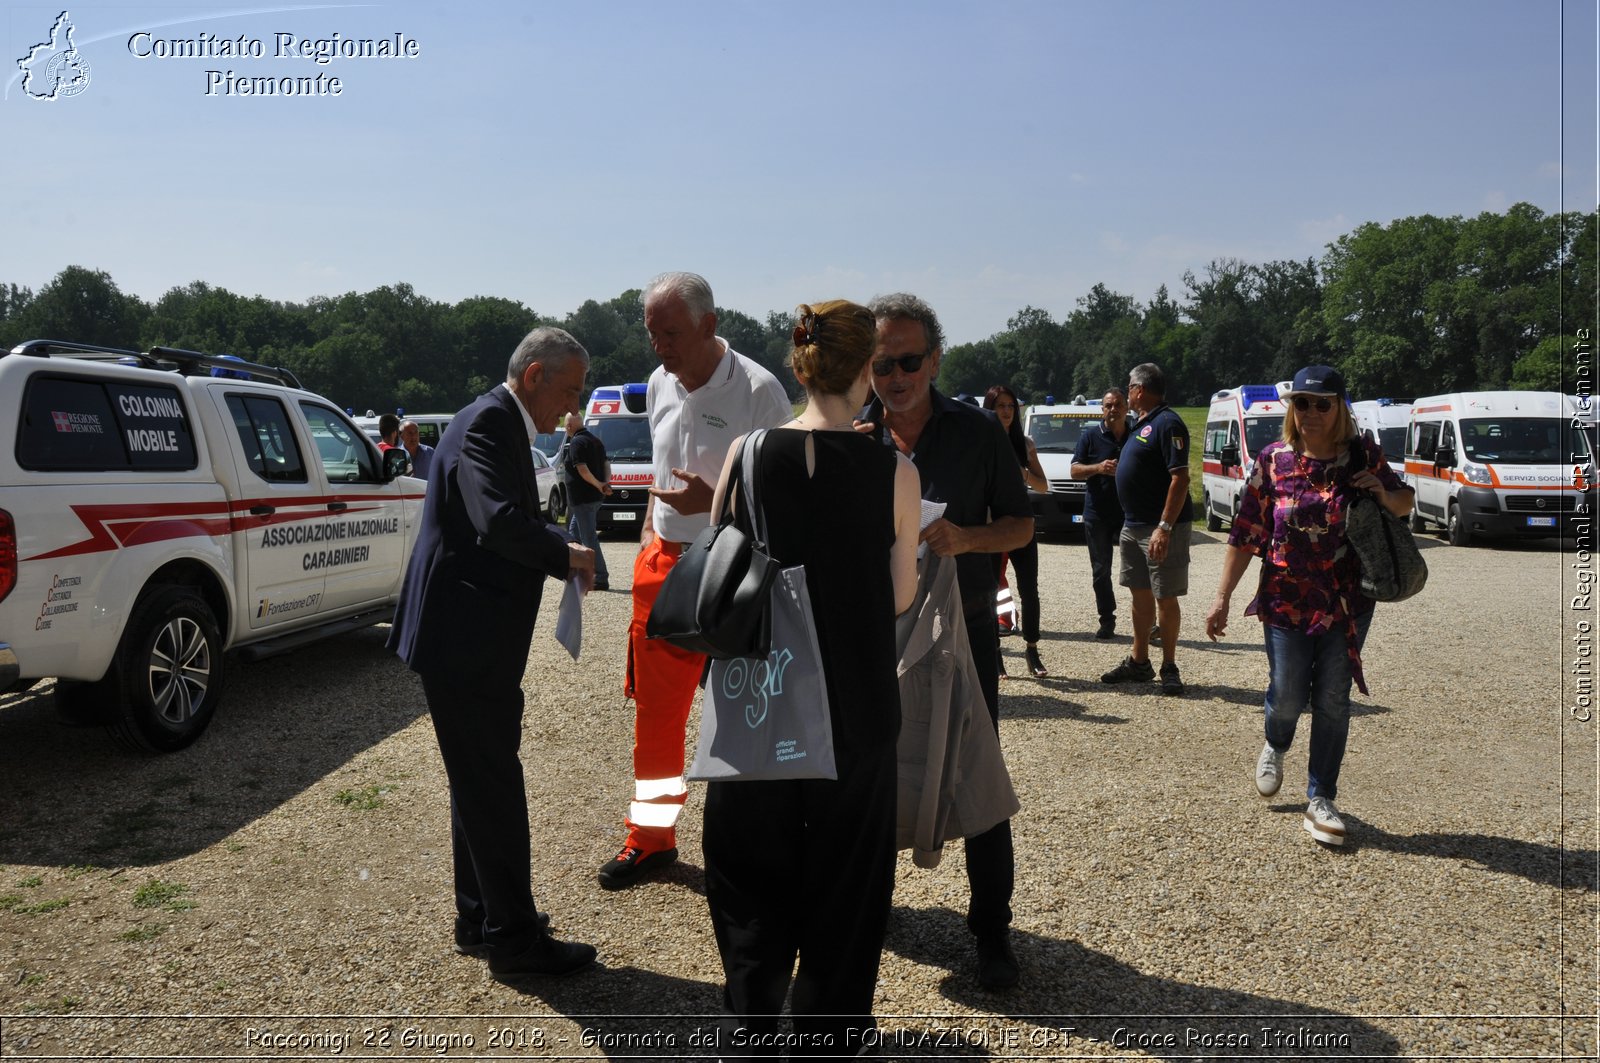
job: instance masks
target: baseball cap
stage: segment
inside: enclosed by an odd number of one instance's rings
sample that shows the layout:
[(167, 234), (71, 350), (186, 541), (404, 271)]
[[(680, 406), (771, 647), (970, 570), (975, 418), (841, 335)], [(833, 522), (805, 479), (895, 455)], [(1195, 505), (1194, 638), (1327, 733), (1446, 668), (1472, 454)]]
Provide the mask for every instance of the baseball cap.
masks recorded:
[(1322, 365), (1314, 365), (1302, 368), (1295, 375), (1292, 385), (1287, 394), (1291, 396), (1299, 394), (1332, 396), (1343, 398), (1346, 393), (1346, 385), (1343, 376), (1333, 367)]

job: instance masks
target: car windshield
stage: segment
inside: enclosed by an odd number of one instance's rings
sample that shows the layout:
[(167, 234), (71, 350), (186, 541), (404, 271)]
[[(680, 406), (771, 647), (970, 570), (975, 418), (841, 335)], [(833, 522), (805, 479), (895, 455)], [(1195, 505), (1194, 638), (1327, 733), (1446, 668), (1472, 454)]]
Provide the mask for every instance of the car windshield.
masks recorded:
[(1586, 433), (1572, 427), (1567, 419), (1543, 417), (1465, 418), (1461, 422), (1461, 455), (1471, 461), (1529, 465), (1586, 463), (1590, 459)]
[(1379, 441), (1386, 459), (1392, 462), (1402, 462), (1404, 458), (1405, 443), (1407, 430), (1405, 426), (1394, 426), (1396, 427), (1380, 428), (1379, 433)]
[(607, 459), (612, 462), (650, 463), (653, 455), (648, 421), (644, 418), (598, 418), (590, 420), (586, 426), (604, 444)]
[(1079, 439), (1085, 427), (1099, 423), (1099, 418), (1082, 415), (1056, 414), (1040, 414), (1030, 418), (1028, 422), (1028, 434), (1034, 441), (1037, 451), (1055, 453), (1070, 453), (1075, 451)]
[(1282, 438), (1282, 415), (1247, 418), (1245, 423), (1246, 437), (1246, 458), (1254, 459), (1265, 446)]

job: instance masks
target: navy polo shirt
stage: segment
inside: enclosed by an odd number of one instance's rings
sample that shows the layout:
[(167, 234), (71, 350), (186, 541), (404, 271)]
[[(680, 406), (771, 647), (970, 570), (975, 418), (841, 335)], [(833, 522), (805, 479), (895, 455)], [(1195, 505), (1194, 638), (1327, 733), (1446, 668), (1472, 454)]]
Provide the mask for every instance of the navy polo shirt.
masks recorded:
[[(1122, 449), (1116, 474), (1117, 494), (1129, 526), (1156, 525), (1161, 519), (1171, 480), (1170, 470), (1189, 468), (1189, 437), (1187, 427), (1176, 413), (1164, 404), (1141, 418), (1131, 429)], [(1191, 500), (1186, 492), (1176, 523), (1193, 519)]]
[[(932, 389), (932, 412), (910, 457), (919, 472), (923, 499), (947, 504), (943, 517), (959, 527), (981, 526), (1005, 515), (1033, 519), (1020, 467), (1006, 435), (994, 414), (949, 398)], [(956, 556), (958, 582), (965, 610), (993, 609), (997, 582), (993, 555), (973, 552)], [(892, 435), (884, 425), (882, 403), (875, 396), (860, 418), (877, 425), (880, 440), (894, 447)]]
[[(1106, 521), (1120, 526), (1124, 518), (1123, 510), (1118, 497), (1115, 476), (1096, 474), (1087, 478), (1083, 516), (1086, 522)], [(1080, 435), (1072, 460), (1073, 464), (1094, 465), (1111, 458), (1120, 458), (1122, 445), (1102, 422), (1087, 426)]]

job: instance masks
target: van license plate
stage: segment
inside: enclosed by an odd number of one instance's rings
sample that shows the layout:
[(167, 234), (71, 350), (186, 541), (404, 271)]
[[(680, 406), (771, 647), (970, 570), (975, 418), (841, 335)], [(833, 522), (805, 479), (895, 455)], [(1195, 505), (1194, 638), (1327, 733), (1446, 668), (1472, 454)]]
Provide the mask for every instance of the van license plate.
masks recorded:
[(1556, 527), (1556, 517), (1552, 516), (1531, 516), (1526, 518), (1527, 526), (1532, 527)]
[(617, 521), (632, 522), (636, 517), (636, 513), (632, 511), (617, 511), (612, 514), (612, 519)]
[(1083, 523), (1083, 516), (1080, 514), (1073, 514), (1071, 517), (1071, 523), (1075, 524), (1079, 524)]

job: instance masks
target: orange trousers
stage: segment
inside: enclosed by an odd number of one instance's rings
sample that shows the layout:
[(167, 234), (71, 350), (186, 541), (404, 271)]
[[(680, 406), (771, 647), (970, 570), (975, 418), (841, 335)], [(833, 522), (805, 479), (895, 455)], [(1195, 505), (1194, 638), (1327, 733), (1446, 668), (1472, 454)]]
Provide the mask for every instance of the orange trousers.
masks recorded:
[(634, 795), (625, 820), (628, 836), (626, 844), (648, 853), (676, 847), (675, 824), (687, 797), (685, 770), (686, 723), (706, 664), (706, 657), (662, 641), (646, 639), (646, 626), (650, 611), (665, 579), (681, 552), (680, 545), (656, 539), (640, 551), (633, 566), (633, 615), (630, 623), (625, 695), (635, 700)]

